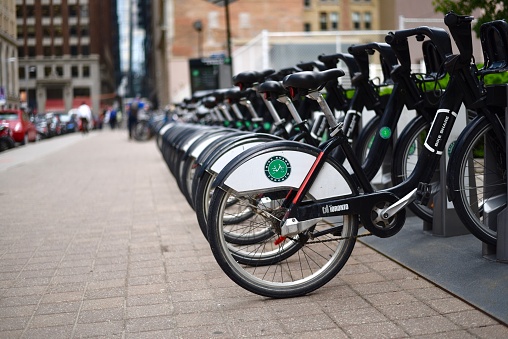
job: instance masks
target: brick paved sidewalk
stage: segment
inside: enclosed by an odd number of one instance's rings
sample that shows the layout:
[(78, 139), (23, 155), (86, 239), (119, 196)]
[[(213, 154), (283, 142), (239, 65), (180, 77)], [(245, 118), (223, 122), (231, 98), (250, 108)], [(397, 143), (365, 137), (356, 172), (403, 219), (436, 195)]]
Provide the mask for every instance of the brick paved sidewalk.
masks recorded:
[[(93, 133), (55, 151), (0, 171), (0, 338), (71, 338), (94, 337), (117, 338), (232, 338), (265, 336), (271, 338), (363, 338), (399, 337), (452, 338), (508, 338), (508, 328), (362, 244), (358, 244), (345, 268), (328, 285), (305, 297), (280, 300), (263, 298), (243, 290), (228, 279), (215, 262), (207, 243), (201, 234), (194, 214), (179, 191), (153, 140), (147, 143), (128, 142), (126, 131), (105, 131)], [(0, 153), (0, 163), (7, 161), (14, 153)]]

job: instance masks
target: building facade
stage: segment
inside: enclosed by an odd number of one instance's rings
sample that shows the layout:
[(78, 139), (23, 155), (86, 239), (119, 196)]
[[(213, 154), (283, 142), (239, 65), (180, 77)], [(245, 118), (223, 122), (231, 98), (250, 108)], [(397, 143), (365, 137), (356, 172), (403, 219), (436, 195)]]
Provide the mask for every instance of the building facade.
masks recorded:
[(95, 114), (99, 113), (102, 105), (111, 104), (116, 97), (116, 90), (119, 68), (118, 35), (118, 26), (115, 0), (16, 0), (16, 15), (19, 76), (20, 91), (23, 104), (31, 110), (42, 112), (53, 110), (67, 111), (86, 101), (91, 107)]
[(15, 0), (2, 0), (0, 3), (0, 108), (19, 108), (19, 88), (17, 72), (17, 67), (18, 61), (17, 57), (16, 34), (16, 22), (15, 18), (16, 6)]

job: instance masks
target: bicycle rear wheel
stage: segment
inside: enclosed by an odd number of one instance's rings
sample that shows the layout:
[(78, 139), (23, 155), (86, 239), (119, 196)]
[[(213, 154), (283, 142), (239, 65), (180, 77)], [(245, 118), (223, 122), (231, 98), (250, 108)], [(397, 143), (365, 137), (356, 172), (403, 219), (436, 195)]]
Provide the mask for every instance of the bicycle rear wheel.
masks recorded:
[(450, 185), (454, 206), (460, 219), (472, 234), (485, 243), (495, 245), (497, 241), (497, 221), (489, 221), (496, 212), (506, 207), (506, 155), (503, 145), (504, 141), (497, 138), (490, 123), (485, 117), (481, 116), (474, 119), (462, 133), (457, 142), (450, 157), (448, 173), (448, 185)]
[[(287, 210), (280, 205), (288, 191), (282, 188), (262, 195), (254, 193), (248, 195), (230, 192), (218, 187), (214, 192), (210, 205), (208, 224), (208, 238), (213, 253), (218, 263), (226, 274), (237, 284), (253, 293), (274, 298), (282, 298), (300, 296), (312, 292), (333, 279), (346, 263), (354, 247), (358, 228), (358, 217), (351, 215), (341, 216), (315, 220), (315, 224), (307, 230), (294, 236), (284, 238), (280, 238), (280, 221)], [(228, 216), (228, 203), (232, 200), (237, 200), (236, 205), (252, 211), (252, 216), (241, 222), (233, 224), (224, 221)], [(338, 170), (338, 175), (342, 175), (353, 193), (357, 191), (350, 178), (343, 168)], [(236, 243), (230, 240), (237, 233), (242, 243)], [(247, 242), (251, 234), (263, 240)]]

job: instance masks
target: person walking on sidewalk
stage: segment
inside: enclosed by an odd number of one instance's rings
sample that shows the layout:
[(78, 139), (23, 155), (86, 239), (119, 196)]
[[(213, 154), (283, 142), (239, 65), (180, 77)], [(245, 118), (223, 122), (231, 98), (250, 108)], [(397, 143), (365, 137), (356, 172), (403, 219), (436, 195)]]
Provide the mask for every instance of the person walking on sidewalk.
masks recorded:
[(84, 102), (82, 102), (80, 106), (78, 108), (78, 116), (81, 121), (81, 125), (82, 131), (83, 134), (87, 134), (89, 131), (89, 125), (88, 125), (92, 118), (92, 113), (90, 107)]
[(128, 126), (129, 140), (131, 140), (133, 135), (133, 131), (135, 127), (137, 122), (138, 112), (140, 107), (139, 96), (137, 96), (130, 105), (128, 113)]

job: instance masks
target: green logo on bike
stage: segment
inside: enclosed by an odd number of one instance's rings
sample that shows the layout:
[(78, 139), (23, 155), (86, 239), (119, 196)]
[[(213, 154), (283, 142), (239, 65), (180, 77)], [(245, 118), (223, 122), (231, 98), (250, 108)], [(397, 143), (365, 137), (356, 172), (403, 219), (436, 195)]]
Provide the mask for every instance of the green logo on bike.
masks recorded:
[(287, 179), (291, 172), (291, 166), (288, 160), (281, 156), (274, 156), (267, 160), (264, 168), (265, 174), (270, 181), (277, 182), (281, 182)]
[(389, 139), (391, 136), (392, 132), (390, 128), (385, 126), (386, 127), (382, 127), (379, 132), (380, 136), (384, 139)]

